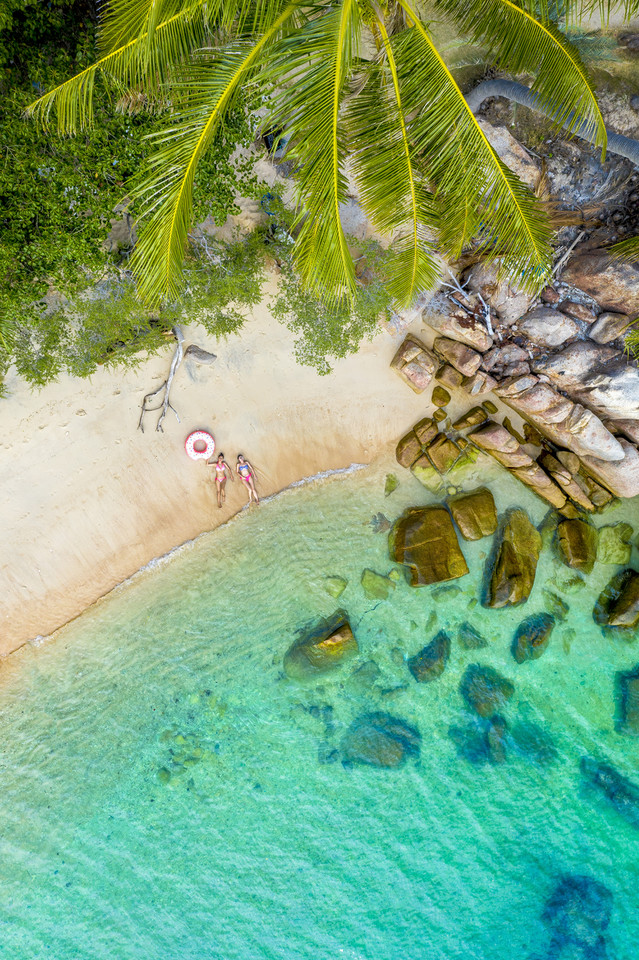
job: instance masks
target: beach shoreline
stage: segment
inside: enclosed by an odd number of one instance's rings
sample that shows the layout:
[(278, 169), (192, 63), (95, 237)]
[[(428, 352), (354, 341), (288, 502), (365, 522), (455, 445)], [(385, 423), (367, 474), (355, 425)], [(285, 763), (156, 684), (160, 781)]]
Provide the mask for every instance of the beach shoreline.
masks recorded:
[[(186, 358), (175, 379), (171, 397), (181, 422), (169, 410), (162, 433), (155, 430), (156, 414), (148, 414), (144, 433), (136, 429), (142, 397), (166, 378), (174, 344), (134, 369), (99, 370), (88, 380), (65, 377), (35, 393), (11, 374), (7, 380), (8, 396), (0, 405), (2, 475), (5, 494), (0, 514), (5, 536), (4, 562), (0, 574), (0, 657), (39, 637), (49, 636), (155, 559), (226, 522), (246, 504), (246, 492), (238, 477), (227, 485), (227, 504), (218, 510), (210, 468), (185, 456), (184, 439), (194, 429), (209, 429), (232, 468), (240, 451), (256, 466), (259, 497), (268, 497), (308, 477), (371, 462), (390, 450), (404, 432), (430, 409), (429, 395), (415, 395), (388, 366), (403, 336), (382, 331), (353, 355), (335, 363), (333, 372), (325, 377), (295, 362), (293, 334), (271, 317), (263, 301), (239, 333), (218, 342), (199, 326), (185, 327), (186, 339), (218, 355), (210, 367)], [(419, 335), (424, 325), (419, 319), (412, 326)]]

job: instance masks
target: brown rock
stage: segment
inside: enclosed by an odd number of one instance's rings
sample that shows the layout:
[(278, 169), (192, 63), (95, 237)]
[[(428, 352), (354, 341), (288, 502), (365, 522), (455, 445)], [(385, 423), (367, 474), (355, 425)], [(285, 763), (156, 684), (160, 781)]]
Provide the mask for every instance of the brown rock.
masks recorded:
[(597, 530), (581, 519), (568, 519), (560, 522), (557, 528), (558, 547), (560, 559), (568, 566), (589, 574), (593, 568), (597, 552)]
[(436, 425), (432, 418), (424, 418), (417, 423), (413, 428), (413, 430), (421, 445), (424, 450), (432, 440), (437, 436), (438, 430)]
[(432, 379), (437, 366), (434, 357), (422, 342), (412, 335), (408, 335), (398, 350), (391, 364), (415, 392), (420, 393), (424, 391)]
[(639, 573), (632, 569), (626, 569), (615, 575), (607, 585), (595, 604), (593, 615), (596, 622), (604, 626), (635, 629), (639, 623)]
[(546, 348), (556, 347), (575, 337), (579, 334), (579, 327), (574, 320), (562, 313), (549, 307), (539, 307), (525, 315), (519, 323), (519, 330), (534, 344)]
[(559, 305), (558, 309), (563, 313), (575, 319), (590, 324), (596, 319), (597, 314), (593, 309), (585, 304), (570, 300), (564, 300)]
[(533, 461), (530, 465), (518, 467), (511, 470), (512, 474), (548, 503), (558, 509), (563, 509), (566, 504), (566, 497), (563, 492), (553, 481), (537, 462)]
[(538, 659), (546, 650), (555, 621), (552, 615), (544, 613), (540, 613), (532, 615), (521, 622), (515, 633), (511, 649), (516, 662), (520, 664), (528, 660)]
[(483, 423), (488, 419), (488, 415), (483, 408), (479, 406), (475, 406), (456, 421), (454, 422), (453, 427), (458, 430), (462, 430), (468, 427), (477, 426)]
[(493, 534), (497, 526), (497, 517), (494, 500), (491, 492), (485, 488), (481, 488), (472, 492), (458, 495), (447, 501), (456, 524), (465, 540), (474, 541)]
[(443, 434), (439, 434), (428, 447), (427, 452), (430, 459), (438, 471), (442, 474), (447, 473), (459, 456), (461, 452), (458, 446), (450, 439)]
[(473, 443), (496, 459), (504, 466), (511, 468), (532, 465), (532, 459), (504, 427), (496, 423), (490, 421), (471, 432), (469, 436)]
[(389, 537), (389, 548), (391, 559), (410, 568), (410, 582), (413, 587), (459, 578), (469, 572), (458, 542), (450, 515), (445, 508), (437, 506), (408, 508), (394, 524)]
[(381, 712), (365, 714), (359, 717), (352, 723), (342, 741), (342, 760), (345, 765), (360, 764), (381, 768), (400, 767), (409, 757), (418, 758), (420, 753), (421, 737), (418, 730), (410, 726), (399, 718)]
[(437, 408), (433, 414), (433, 420), (438, 424), (442, 422), (446, 419), (448, 415), (445, 409), (441, 408)]
[(442, 476), (436, 469), (431, 462), (427, 454), (425, 453), (411, 466), (411, 471), (416, 479), (425, 487), (430, 491), (437, 494), (441, 492), (443, 485)]
[(460, 342), (442, 337), (437, 337), (434, 342), (434, 349), (442, 358), (465, 376), (472, 377), (477, 371), (481, 363), (481, 354)]
[(606, 311), (625, 312), (631, 315), (639, 315), (639, 264), (612, 260), (604, 254), (588, 253), (572, 258), (563, 274), (563, 280), (593, 297)]
[(618, 338), (631, 322), (631, 318), (625, 314), (604, 312), (599, 317), (588, 332), (588, 336), (598, 344), (606, 344)]
[(439, 385), (433, 389), (431, 400), (433, 404), (438, 407), (444, 407), (451, 401), (451, 395), (446, 389)]
[(497, 385), (497, 381), (491, 376), (484, 371), (480, 370), (471, 377), (465, 377), (462, 384), (463, 389), (471, 396), (477, 396), (491, 392)]
[(449, 658), (451, 649), (451, 639), (444, 631), (440, 631), (431, 642), (426, 646), (415, 656), (407, 660), (408, 668), (418, 683), (428, 683), (438, 678), (443, 673)]
[(560, 299), (559, 293), (551, 286), (546, 286), (541, 292), (540, 297), (543, 302), (551, 304), (558, 303)]
[(622, 433), (633, 445), (639, 445), (639, 420), (635, 419), (617, 419), (606, 422), (606, 427), (617, 434)]
[(517, 605), (527, 601), (534, 583), (537, 563), (541, 549), (542, 541), (540, 534), (531, 523), (526, 514), (520, 510), (514, 510), (509, 513), (501, 535), (501, 540), (490, 580), (487, 606), (499, 608), (508, 605)]
[(408, 434), (401, 438), (396, 447), (396, 458), (398, 463), (404, 467), (409, 468), (422, 455), (422, 445), (412, 429)]
[(543, 374), (559, 389), (569, 391), (571, 387), (580, 387), (591, 373), (599, 373), (613, 361), (617, 361), (620, 353), (612, 347), (598, 345), (588, 339), (570, 345), (546, 358), (538, 358), (533, 365), (535, 372)]
[(482, 717), (487, 718), (491, 717), (504, 707), (514, 694), (514, 687), (512, 683), (491, 667), (471, 663), (467, 668), (460, 682), (460, 693), (467, 706), (474, 710)]
[(293, 644), (286, 653), (284, 659), (284, 669), (289, 677), (300, 680), (313, 678), (335, 670), (346, 660), (357, 654), (359, 650), (357, 642), (346, 619), (343, 611), (337, 611), (330, 619), (323, 621), (307, 635)]
[(449, 364), (444, 364), (436, 371), (436, 379), (444, 386), (454, 389), (461, 387), (464, 379), (464, 375)]
[(569, 470), (557, 459), (549, 453), (543, 452), (539, 458), (539, 462), (543, 468), (560, 487), (567, 496), (582, 509), (590, 512), (594, 510), (594, 505), (574, 478)]

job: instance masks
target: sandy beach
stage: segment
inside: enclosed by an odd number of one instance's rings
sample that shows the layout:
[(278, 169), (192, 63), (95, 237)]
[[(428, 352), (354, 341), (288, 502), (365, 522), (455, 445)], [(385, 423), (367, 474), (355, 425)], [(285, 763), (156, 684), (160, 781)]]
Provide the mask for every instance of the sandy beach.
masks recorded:
[(183, 441), (193, 429), (208, 429), (232, 466), (241, 451), (258, 470), (258, 493), (266, 497), (305, 477), (357, 463), (370, 463), (428, 410), (428, 397), (415, 395), (388, 366), (401, 338), (382, 332), (355, 355), (336, 363), (332, 374), (320, 377), (313, 369), (296, 364), (293, 354), (294, 336), (260, 305), (239, 334), (217, 342), (200, 327), (185, 328), (186, 339), (218, 355), (212, 366), (199, 365), (187, 357), (174, 381), (171, 397), (181, 422), (169, 411), (163, 433), (155, 432), (156, 414), (148, 414), (144, 434), (137, 429), (141, 398), (166, 378), (173, 350), (172, 342), (161, 355), (147, 359), (136, 370), (100, 370), (87, 381), (65, 377), (35, 393), (11, 373), (7, 381), (8, 397), (0, 403), (3, 493), (0, 520), (4, 533), (3, 563), (0, 578), (0, 655), (8, 654), (29, 640), (52, 633), (156, 556), (220, 524), (246, 505), (247, 494), (239, 479), (227, 486), (227, 504), (218, 510), (211, 468), (187, 458)]

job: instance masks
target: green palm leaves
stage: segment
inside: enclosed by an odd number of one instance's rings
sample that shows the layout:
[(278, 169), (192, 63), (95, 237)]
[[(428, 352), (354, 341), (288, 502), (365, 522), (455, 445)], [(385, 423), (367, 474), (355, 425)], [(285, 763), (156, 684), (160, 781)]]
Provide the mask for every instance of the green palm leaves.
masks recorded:
[[(340, 214), (349, 192), (347, 169), (354, 179), (362, 206), (373, 225), (391, 241), (391, 291), (398, 304), (407, 305), (438, 280), (439, 253), (455, 258), (471, 243), (504, 262), (508, 271), (529, 286), (541, 285), (551, 266), (551, 232), (534, 194), (500, 163), (415, 7), (405, 0), (383, 8), (374, 0), (315, 0), (314, 4), (285, 4), (280, 0), (110, 0), (103, 27), (103, 56), (99, 63), (37, 101), (31, 112), (45, 120), (55, 107), (59, 131), (68, 133), (90, 121), (94, 79), (99, 70), (111, 82), (161, 93), (171, 112), (167, 129), (157, 139), (157, 150), (134, 192), (142, 200), (140, 238), (132, 260), (141, 295), (151, 301), (176, 300), (181, 290), (181, 267), (191, 226), (193, 181), (198, 164), (248, 83), (262, 86), (271, 103), (261, 125), (282, 131), (289, 140), (288, 157), (295, 161), (298, 204), (295, 253), (303, 282), (330, 305), (351, 296), (357, 281)], [(605, 128), (580, 57), (553, 23), (510, 0), (436, 0), (437, 9), (477, 42), (492, 50), (497, 64), (511, 72), (532, 74), (538, 100), (574, 129), (585, 126), (591, 139), (605, 151)]]

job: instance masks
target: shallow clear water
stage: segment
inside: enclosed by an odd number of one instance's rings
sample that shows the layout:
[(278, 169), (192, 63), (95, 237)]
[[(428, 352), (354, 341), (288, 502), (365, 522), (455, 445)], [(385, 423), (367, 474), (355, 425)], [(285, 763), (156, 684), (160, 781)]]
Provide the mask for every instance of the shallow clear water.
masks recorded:
[[(0, 958), (152, 960), (358, 958), (369, 960), (515, 960), (549, 956), (549, 930), (540, 919), (546, 900), (562, 873), (584, 873), (606, 884), (614, 896), (607, 957), (634, 959), (639, 927), (639, 833), (608, 804), (580, 786), (579, 761), (585, 753), (608, 761), (639, 783), (639, 742), (615, 732), (614, 677), (639, 661), (636, 644), (604, 637), (591, 616), (594, 599), (617, 568), (597, 564), (585, 587), (572, 592), (563, 586), (574, 575), (544, 548), (532, 597), (524, 607), (493, 611), (476, 604), (490, 541), (462, 545), (472, 573), (446, 588), (411, 589), (402, 579), (388, 601), (367, 600), (359, 581), (364, 567), (388, 573), (387, 536), (367, 523), (380, 510), (393, 520), (404, 507), (433, 500), (405, 471), (398, 490), (384, 498), (384, 477), (391, 463), (292, 490), (200, 540), (125, 585), (41, 647), (26, 647), (4, 664), (0, 699), (1, 751), (0, 832)], [(543, 763), (512, 750), (505, 765), (473, 764), (459, 755), (448, 729), (469, 722), (457, 687), (465, 667), (474, 662), (489, 664), (514, 681), (516, 693), (503, 713), (512, 727), (541, 729), (557, 750), (554, 761)], [(422, 757), (394, 771), (319, 762), (338, 746), (352, 719), (366, 710), (384, 710), (420, 728)], [(303, 686), (284, 677), (282, 657), (303, 625), (340, 607), (346, 607), (360, 646), (360, 657), (329, 678)], [(518, 666), (509, 652), (513, 631), (524, 616), (546, 608), (542, 586), (550, 581), (571, 608), (541, 659)], [(444, 627), (454, 637), (451, 658), (443, 676), (432, 684), (416, 685), (404, 662)], [(489, 481), (500, 510), (518, 503), (539, 523), (546, 508), (501, 471)], [(465, 619), (491, 640), (486, 650), (463, 650), (455, 629)], [(637, 503), (604, 513), (596, 522), (639, 521)], [(346, 576), (350, 585), (337, 603), (324, 590), (325, 576)], [(369, 660), (381, 671), (372, 684), (352, 674)]]

